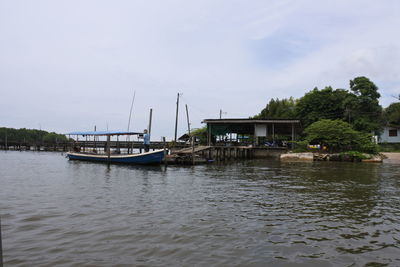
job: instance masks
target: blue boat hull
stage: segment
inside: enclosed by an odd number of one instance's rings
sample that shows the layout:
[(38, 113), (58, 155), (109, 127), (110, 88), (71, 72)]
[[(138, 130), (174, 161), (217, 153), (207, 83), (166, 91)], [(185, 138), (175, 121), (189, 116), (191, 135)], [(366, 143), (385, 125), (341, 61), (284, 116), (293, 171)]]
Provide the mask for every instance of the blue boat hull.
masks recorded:
[(83, 153), (72, 153), (74, 152), (67, 153), (67, 157), (71, 160), (78, 160), (91, 161), (111, 163), (137, 164), (160, 164), (164, 157), (164, 150), (158, 150), (156, 151), (148, 152), (139, 154), (117, 155), (111, 155), (109, 159), (106, 155), (87, 154)]

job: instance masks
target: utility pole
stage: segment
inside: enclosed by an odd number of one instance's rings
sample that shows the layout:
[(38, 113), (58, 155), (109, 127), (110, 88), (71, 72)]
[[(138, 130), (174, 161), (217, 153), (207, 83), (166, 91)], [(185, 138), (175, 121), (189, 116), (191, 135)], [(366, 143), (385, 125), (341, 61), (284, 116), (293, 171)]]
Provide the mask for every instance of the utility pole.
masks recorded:
[(223, 112), (221, 108), (220, 111), (220, 117), (218, 118), (222, 119), (222, 115), (224, 114), (225, 116), (227, 113), (228, 112)]
[(185, 107), (186, 105), (186, 113), (187, 117), (188, 131), (189, 137), (190, 135), (190, 123), (189, 118), (188, 107), (186, 103)]
[(149, 123), (148, 130), (149, 138), (151, 136), (151, 132), (152, 120), (152, 108), (150, 108)]
[(177, 93), (177, 100), (176, 105), (177, 103), (176, 111), (176, 115), (175, 130), (174, 140), (176, 143), (177, 139), (177, 132), (178, 122), (178, 118), (179, 102), (179, 98), (182, 94), (181, 93)]

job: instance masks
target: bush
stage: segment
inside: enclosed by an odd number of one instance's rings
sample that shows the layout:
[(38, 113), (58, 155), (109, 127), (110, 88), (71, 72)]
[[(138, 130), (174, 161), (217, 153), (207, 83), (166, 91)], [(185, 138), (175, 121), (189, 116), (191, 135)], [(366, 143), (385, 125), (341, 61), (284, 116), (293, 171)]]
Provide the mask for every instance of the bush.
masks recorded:
[(370, 159), (371, 157), (365, 154), (358, 151), (346, 151), (348, 152), (343, 152), (339, 154), (341, 159), (346, 161), (347, 158), (347, 161), (361, 161), (366, 159)]
[(378, 150), (381, 152), (400, 152), (400, 143), (382, 143), (378, 145)]
[(356, 131), (352, 128), (350, 124), (340, 120), (329, 120), (326, 119), (315, 122), (305, 129), (304, 132), (306, 134), (305, 141), (311, 144), (319, 144), (322, 146), (327, 146), (330, 152), (356, 151), (375, 154), (377, 153), (377, 147), (372, 140), (372, 135)]
[(200, 140), (200, 144), (205, 145), (207, 144), (207, 127), (201, 127), (203, 128), (194, 129), (190, 134), (191, 137), (196, 137)]

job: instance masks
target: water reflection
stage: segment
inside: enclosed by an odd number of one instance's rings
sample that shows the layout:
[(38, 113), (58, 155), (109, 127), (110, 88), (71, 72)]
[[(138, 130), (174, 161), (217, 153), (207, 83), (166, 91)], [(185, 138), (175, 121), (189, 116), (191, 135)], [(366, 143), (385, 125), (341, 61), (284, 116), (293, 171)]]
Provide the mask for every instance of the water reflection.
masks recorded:
[(277, 161), (250, 161), (189, 167), (139, 166), (113, 165), (68, 161), (54, 153), (0, 153), (0, 162), (4, 162), (8, 168), (0, 168), (0, 213), (2, 217), (5, 265), (17, 266), (36, 265), (94, 265), (99, 266), (122, 265), (179, 266), (183, 265), (242, 266), (285, 266), (293, 264), (307, 266), (370, 266), (399, 265), (398, 259), (400, 239), (399, 182), (397, 169), (390, 165), (315, 162), (311, 163), (284, 163)]

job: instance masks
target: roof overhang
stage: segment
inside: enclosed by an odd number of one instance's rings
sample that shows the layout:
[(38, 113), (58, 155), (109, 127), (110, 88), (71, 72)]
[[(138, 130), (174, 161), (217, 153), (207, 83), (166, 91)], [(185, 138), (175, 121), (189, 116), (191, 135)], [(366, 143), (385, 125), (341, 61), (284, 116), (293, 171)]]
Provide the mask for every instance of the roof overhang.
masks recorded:
[(287, 124), (300, 124), (300, 120), (292, 119), (205, 119), (201, 122), (203, 123), (212, 124), (264, 124), (268, 123)]
[(91, 136), (111, 136), (118, 135), (116, 136), (123, 135), (135, 135), (144, 134), (142, 133), (136, 132), (118, 131), (76, 131), (78, 132), (74, 132), (66, 133), (66, 135), (72, 135)]

